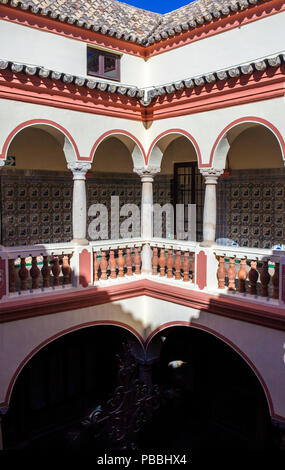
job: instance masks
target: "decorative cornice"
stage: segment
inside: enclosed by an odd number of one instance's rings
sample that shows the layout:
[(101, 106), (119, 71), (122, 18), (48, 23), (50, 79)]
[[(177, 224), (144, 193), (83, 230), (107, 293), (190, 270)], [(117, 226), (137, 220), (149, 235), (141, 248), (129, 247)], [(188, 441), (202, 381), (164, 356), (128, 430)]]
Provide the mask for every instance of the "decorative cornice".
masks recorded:
[(257, 72), (263, 72), (270, 68), (279, 68), (285, 61), (285, 52), (281, 52), (249, 62), (236, 65), (220, 70), (214, 71), (194, 77), (147, 88), (140, 88), (135, 85), (116, 84), (112, 82), (103, 81), (67, 74), (63, 72), (54, 71), (38, 65), (33, 65), (1, 59), (0, 60), (0, 71), (9, 69), (14, 73), (23, 73), (29, 76), (37, 76), (43, 79), (48, 78), (53, 81), (61, 81), (66, 84), (72, 84), (78, 87), (85, 87), (91, 90), (97, 89), (102, 92), (114, 93), (136, 99), (145, 107), (149, 106), (154, 99), (166, 95), (171, 95), (179, 91), (187, 90), (204, 87), (208, 85), (212, 85), (217, 82), (224, 82), (231, 79), (236, 79), (245, 75), (248, 78)]
[(100, 91), (105, 91), (109, 93), (116, 93), (120, 95), (125, 95), (131, 98), (136, 98), (141, 99), (144, 95), (144, 91), (135, 86), (113, 83), (115, 82), (102, 81), (91, 78), (87, 78), (79, 76), (76, 76), (53, 70), (37, 65), (33, 65), (0, 59), (0, 70), (10, 69), (13, 73), (23, 73), (29, 76), (37, 76), (43, 79), (48, 78), (54, 81), (61, 81), (66, 84), (73, 84), (79, 87), (86, 87), (91, 90), (97, 89)]
[(269, 328), (285, 331), (285, 324), (284, 309), (277, 306), (267, 306), (265, 311), (263, 304), (251, 302), (250, 298), (238, 300), (229, 295), (222, 296), (200, 292), (190, 289), (165, 284), (147, 279), (143, 279), (109, 287), (94, 287), (65, 294), (52, 295), (12, 302), (3, 302), (0, 306), (0, 323), (25, 319), (30, 317), (46, 315), (114, 302), (120, 300), (145, 295), (199, 310), (255, 324)]

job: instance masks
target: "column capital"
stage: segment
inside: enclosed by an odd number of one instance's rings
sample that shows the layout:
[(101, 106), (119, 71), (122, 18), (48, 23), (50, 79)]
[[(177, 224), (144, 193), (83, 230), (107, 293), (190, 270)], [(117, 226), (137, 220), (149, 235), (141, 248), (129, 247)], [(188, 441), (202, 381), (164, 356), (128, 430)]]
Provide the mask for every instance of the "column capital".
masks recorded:
[(67, 167), (72, 171), (74, 180), (85, 180), (85, 176), (87, 171), (91, 168), (91, 163), (87, 162), (70, 162), (72, 163), (68, 163)]
[(133, 171), (139, 175), (141, 179), (142, 182), (153, 182), (154, 176), (161, 171), (159, 167), (142, 167), (140, 168), (134, 168), (134, 170)]
[(201, 174), (205, 177), (205, 184), (217, 184), (217, 181), (218, 177), (222, 175), (224, 171), (223, 169), (207, 168), (204, 168), (200, 169)]

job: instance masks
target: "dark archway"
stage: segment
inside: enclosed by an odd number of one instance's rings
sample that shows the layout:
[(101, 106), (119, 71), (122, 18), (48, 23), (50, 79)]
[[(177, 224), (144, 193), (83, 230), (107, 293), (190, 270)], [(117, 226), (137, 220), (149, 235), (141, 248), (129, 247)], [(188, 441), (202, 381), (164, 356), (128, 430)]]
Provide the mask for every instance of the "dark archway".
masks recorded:
[[(8, 412), (3, 418), (3, 437), (5, 449), (68, 449), (81, 448), (83, 443), (77, 440), (78, 432), (81, 432), (81, 423), (86, 416), (109, 398), (112, 394), (117, 385), (118, 371), (118, 359), (117, 355), (121, 353), (124, 344), (128, 344), (134, 356), (141, 361), (142, 348), (135, 336), (125, 329), (116, 326), (100, 325), (81, 329), (65, 335), (48, 344), (35, 354), (22, 370), (18, 377), (13, 389)], [(84, 442), (83, 447), (89, 444)]]
[(206, 449), (212, 450), (229, 449), (257, 450), (274, 448), (275, 442), (266, 398), (262, 386), (252, 370), (239, 354), (228, 345), (214, 336), (198, 329), (178, 326), (165, 329), (152, 339), (157, 342), (159, 335), (162, 346), (159, 361), (153, 364), (153, 382), (158, 383), (162, 394), (160, 409), (155, 413), (151, 425), (146, 427), (142, 436), (143, 445), (148, 449), (168, 449), (168, 451), (179, 451)]

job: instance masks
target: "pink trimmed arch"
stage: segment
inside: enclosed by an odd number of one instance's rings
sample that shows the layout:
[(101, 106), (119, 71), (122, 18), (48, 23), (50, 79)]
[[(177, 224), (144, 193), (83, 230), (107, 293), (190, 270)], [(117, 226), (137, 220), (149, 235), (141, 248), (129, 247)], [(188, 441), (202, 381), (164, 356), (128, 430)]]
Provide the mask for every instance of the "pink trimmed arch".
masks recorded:
[(146, 351), (152, 339), (160, 332), (168, 328), (176, 326), (184, 326), (198, 329), (206, 332), (211, 334), (221, 340), (228, 345), (241, 356), (251, 369), (256, 376), (260, 383), (262, 387), (265, 394), (269, 409), (271, 417), (278, 419), (284, 420), (285, 424), (285, 417), (281, 417), (274, 412), (274, 408), (272, 399), (268, 388), (264, 379), (261, 374), (253, 363), (243, 351), (234, 343), (223, 335), (208, 327), (195, 322), (195, 324), (185, 321), (172, 321), (161, 325), (154, 330), (148, 337), (145, 342), (145, 347)]
[(6, 139), (2, 149), (2, 153), (0, 155), (1, 160), (6, 158), (6, 157), (9, 146), (16, 135), (22, 130), (29, 127), (36, 125), (41, 125), (41, 124), (56, 128), (67, 137), (71, 144), (73, 148), (76, 155), (77, 159), (80, 159), (79, 151), (75, 142), (73, 138), (69, 132), (65, 128), (59, 124), (53, 121), (45, 119), (35, 119), (33, 120), (29, 120), (24, 122), (20, 124), (13, 130), (10, 133)]
[(202, 159), (200, 150), (197, 142), (193, 136), (188, 132), (182, 129), (174, 128), (165, 131), (158, 135), (152, 142), (148, 151), (146, 161), (148, 165), (149, 161), (149, 158), (152, 151), (154, 147), (158, 142), (160, 140), (164, 137), (168, 135), (175, 134), (179, 134), (182, 136), (186, 137), (193, 145), (195, 149), (197, 157), (198, 162), (198, 166), (201, 167), (202, 163)]
[(115, 129), (108, 131), (101, 135), (96, 141), (92, 147), (89, 157), (85, 158), (81, 157), (82, 160), (84, 158), (85, 161), (92, 161), (95, 153), (98, 147), (103, 141), (105, 139), (110, 136), (114, 135), (123, 135), (128, 137), (135, 142), (135, 143), (139, 148), (140, 149), (145, 162), (147, 164), (147, 160), (145, 152), (143, 147), (141, 143), (134, 135), (129, 132), (125, 130), (119, 129)]
[(122, 328), (130, 332), (137, 338), (143, 349), (145, 348), (145, 343), (141, 335), (132, 327), (122, 322), (110, 320), (100, 320), (96, 321), (93, 321), (80, 324), (61, 331), (45, 340), (32, 350), (20, 363), (10, 381), (5, 397), (5, 401), (0, 404), (1, 407), (8, 406), (15, 383), (20, 373), (24, 367), (35, 354), (48, 344), (65, 335), (74, 331), (94, 326), (108, 325), (113, 326), (117, 326)]
[(208, 167), (212, 167), (215, 153), (220, 142), (229, 130), (238, 125), (244, 123), (256, 123), (261, 125), (265, 127), (271, 131), (275, 136), (279, 144), (282, 156), (283, 161), (285, 161), (285, 143), (283, 138), (281, 134), (277, 128), (271, 123), (265, 119), (253, 116), (248, 116), (241, 118), (237, 119), (229, 124), (221, 131), (214, 144), (211, 151), (209, 164), (203, 165)]

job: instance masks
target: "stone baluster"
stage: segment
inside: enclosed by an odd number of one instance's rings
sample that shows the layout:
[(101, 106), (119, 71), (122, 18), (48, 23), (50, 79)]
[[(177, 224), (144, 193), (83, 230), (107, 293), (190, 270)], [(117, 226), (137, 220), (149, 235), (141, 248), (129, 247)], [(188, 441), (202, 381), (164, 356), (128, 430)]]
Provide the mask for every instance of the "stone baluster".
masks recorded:
[(8, 260), (9, 272), (9, 292), (11, 292), (11, 293), (16, 291), (16, 276), (15, 265), (15, 261), (14, 259), (10, 259)]
[(189, 257), (190, 255), (188, 251), (186, 251), (184, 252), (183, 269), (183, 281), (188, 282), (190, 279), (189, 275), (190, 265), (190, 261)]
[(132, 263), (131, 248), (127, 248), (126, 251), (126, 258), (127, 276), (132, 276), (133, 274), (132, 267)]
[(246, 259), (241, 259), (240, 262), (240, 266), (238, 274), (238, 283), (239, 287), (238, 289), (239, 293), (245, 293), (246, 291), (245, 283), (246, 283), (247, 274), (246, 263)]
[[(141, 214), (141, 237), (145, 240), (150, 240), (153, 236), (153, 184), (154, 176), (161, 170), (157, 167), (145, 167), (141, 168), (135, 168), (134, 171), (140, 176), (142, 184)], [(148, 274), (152, 274), (152, 251), (149, 243), (144, 243), (142, 250), (142, 272)]]
[(98, 281), (99, 279), (98, 273), (100, 264), (97, 258), (97, 252), (94, 252), (93, 255), (93, 272), (94, 282)]
[(110, 269), (110, 278), (112, 279), (116, 279), (117, 275), (116, 271), (117, 263), (116, 259), (115, 258), (114, 250), (112, 248), (110, 251), (109, 263)]
[(249, 281), (250, 285), (250, 294), (252, 295), (256, 295), (257, 293), (257, 288), (258, 272), (256, 268), (257, 268), (257, 262), (255, 261), (251, 261), (250, 266), (251, 264), (251, 268), (248, 274)]
[(125, 261), (123, 253), (123, 249), (119, 249), (118, 252), (118, 257), (117, 262), (118, 264), (119, 272), (118, 276), (120, 277), (124, 277), (124, 271)]
[(21, 259), (21, 266), (18, 274), (21, 282), (20, 285), (20, 289), (23, 290), (27, 290), (27, 285), (28, 273), (29, 275), (28, 270), (26, 267), (26, 259), (27, 258), (23, 257)]
[(32, 279), (32, 289), (37, 289), (39, 288), (40, 270), (38, 267), (37, 262), (37, 258), (38, 257), (34, 256), (32, 258), (32, 266), (30, 270), (30, 275)]
[(192, 274), (192, 281), (194, 284), (195, 280), (195, 253), (192, 253), (192, 268), (191, 266)]
[(275, 299), (279, 299), (279, 274), (280, 264), (279, 262), (275, 262), (274, 273), (272, 277), (273, 291), (273, 298)]
[(165, 249), (161, 247), (159, 259), (160, 273), (160, 277), (166, 276), (165, 275), (165, 266), (166, 262), (165, 257)]
[(199, 169), (205, 179), (205, 194), (203, 216), (203, 242), (200, 244), (203, 246), (210, 246), (215, 243), (216, 227), (216, 186), (218, 181), (218, 177), (223, 173), (223, 170), (219, 170), (211, 168)]
[(270, 275), (268, 271), (268, 260), (264, 260), (263, 262), (262, 269), (260, 274), (261, 288), (261, 296), (266, 297), (268, 297), (268, 285), (270, 281)]
[(175, 280), (180, 280), (181, 278), (181, 251), (179, 250), (177, 250), (175, 254), (175, 261), (174, 265), (175, 269)]
[(157, 275), (158, 273), (158, 249), (157, 247), (153, 247), (153, 251), (152, 264), (152, 273), (153, 275)]
[(232, 257), (231, 256), (228, 271), (228, 278), (229, 282), (228, 286), (228, 290), (235, 290), (236, 269), (235, 266), (235, 259)]
[(86, 162), (72, 162), (68, 164), (68, 169), (72, 170), (74, 183), (73, 186), (73, 193), (72, 214), (73, 236), (72, 242), (80, 245), (84, 245), (88, 244), (86, 237), (87, 214), (86, 201), (86, 193), (85, 176), (87, 171), (91, 168), (91, 164)]
[(173, 251), (172, 249), (168, 249), (167, 266), (167, 278), (173, 278)]
[(70, 284), (71, 280), (71, 273), (70, 260), (68, 255), (63, 255), (62, 271), (63, 277), (63, 285), (65, 285)]
[(59, 281), (60, 276), (60, 272), (61, 270), (59, 262), (59, 258), (58, 256), (54, 256), (53, 259), (52, 269), (51, 269), (53, 276), (53, 286), (59, 286), (60, 284), (60, 279)]
[(219, 262), (217, 274), (218, 280), (218, 287), (219, 289), (223, 289), (225, 286), (225, 279), (226, 273), (224, 256), (219, 256)]
[(49, 266), (48, 257), (46, 254), (44, 257), (43, 255), (43, 266), (41, 270), (43, 281), (43, 287), (46, 288), (50, 287), (50, 277), (51, 267)]
[(139, 248), (137, 247), (135, 247), (134, 261), (135, 267), (135, 274), (141, 274), (141, 257), (139, 252)]
[(101, 279), (103, 280), (107, 280), (107, 272), (108, 262), (106, 258), (106, 252), (104, 251), (102, 251), (101, 254), (100, 269), (101, 267)]

